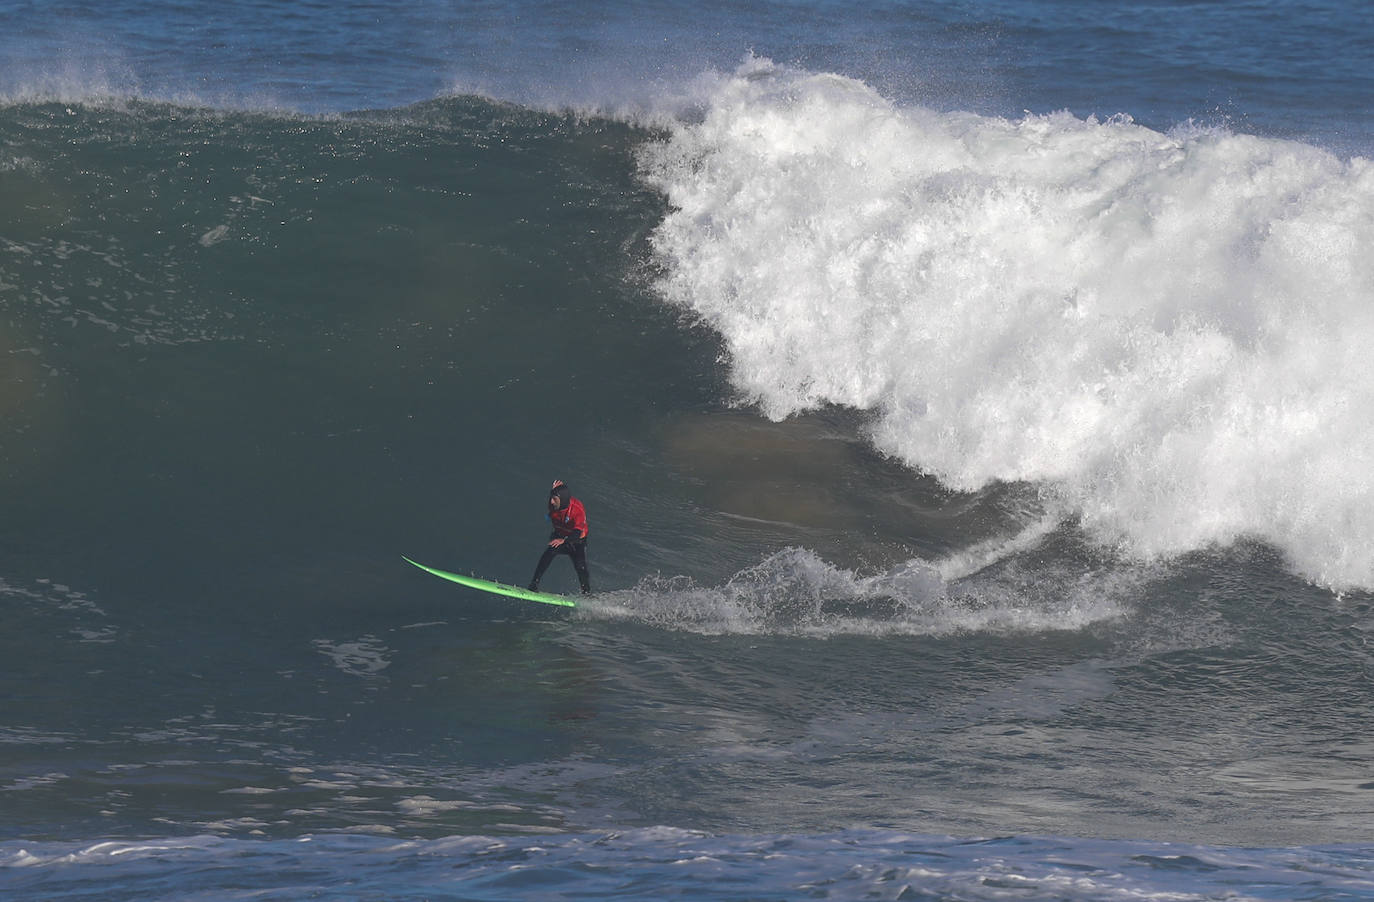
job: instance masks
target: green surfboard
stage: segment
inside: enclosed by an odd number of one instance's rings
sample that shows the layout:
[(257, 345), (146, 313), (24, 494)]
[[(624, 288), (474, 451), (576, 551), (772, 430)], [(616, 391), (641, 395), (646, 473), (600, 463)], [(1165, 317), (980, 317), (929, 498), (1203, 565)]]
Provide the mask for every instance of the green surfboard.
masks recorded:
[(437, 577), (482, 591), (547, 604), (569, 607), (576, 607), (576, 603), (572, 599), (555, 594), (533, 591), (497, 582), (450, 572), (430, 567), (401, 556), (409, 563)]

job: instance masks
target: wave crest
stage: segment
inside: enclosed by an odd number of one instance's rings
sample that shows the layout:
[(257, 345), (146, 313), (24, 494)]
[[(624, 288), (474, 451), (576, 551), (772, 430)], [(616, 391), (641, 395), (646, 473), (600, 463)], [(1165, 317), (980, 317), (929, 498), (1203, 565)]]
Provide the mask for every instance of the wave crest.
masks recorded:
[(669, 302), (689, 309), (724, 336), (737, 389), (774, 419), (831, 404), (872, 411), (871, 437), (882, 451), (961, 490), (1001, 481), (1032, 481), (1074, 510), (1094, 538), (1144, 560), (1255, 536), (1281, 549), (1302, 575), (1333, 588), (1374, 586), (1374, 357), (1374, 264), (1361, 249), (1374, 245), (1374, 167), (1361, 158), (1345, 161), (1311, 146), (1194, 127), (1161, 134), (1121, 116), (1102, 121), (1057, 114), (1012, 120), (898, 107), (857, 81), (750, 62), (723, 85), (699, 121), (681, 123), (643, 154), (644, 175), (673, 205), (653, 240), (665, 272), (658, 289)]

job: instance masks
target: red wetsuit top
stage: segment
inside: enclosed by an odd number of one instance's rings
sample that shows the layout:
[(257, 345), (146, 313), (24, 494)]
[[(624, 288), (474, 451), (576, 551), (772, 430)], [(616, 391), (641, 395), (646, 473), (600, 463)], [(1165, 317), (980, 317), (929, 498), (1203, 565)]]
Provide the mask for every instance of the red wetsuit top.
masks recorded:
[(571, 498), (565, 508), (550, 513), (549, 518), (553, 525), (556, 537), (577, 541), (586, 540), (588, 533), (588, 524), (584, 508), (581, 502), (575, 498)]

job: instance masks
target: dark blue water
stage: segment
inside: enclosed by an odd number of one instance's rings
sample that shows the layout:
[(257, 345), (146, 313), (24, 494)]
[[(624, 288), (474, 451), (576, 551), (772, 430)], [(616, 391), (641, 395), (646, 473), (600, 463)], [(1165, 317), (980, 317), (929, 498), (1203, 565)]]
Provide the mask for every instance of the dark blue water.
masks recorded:
[[(0, 889), (17, 898), (1160, 898), (1355, 899), (1374, 895), (1369, 737), (1374, 521), (1374, 267), (1372, 12), (1325, 3), (648, 4), (261, 4), (0, 4), (0, 610)], [(594, 595), (572, 612), (484, 596), (429, 577), (400, 558), (523, 584), (547, 538), (543, 494), (557, 476), (588, 506)], [(558, 560), (543, 587), (574, 591), (572, 567)]]
[(1066, 109), (1078, 116), (1125, 114), (1162, 129), (1190, 119), (1229, 122), (1244, 132), (1290, 136), (1357, 152), (1369, 148), (1370, 34), (1374, 12), (1359, 3), (1297, 2), (1102, 4), (1072, 1), (1011, 3), (724, 3), (690, 6), (661, 2), (628, 4), (411, 2), (392, 4), (7, 3), (1, 90), (10, 97), (132, 95), (215, 105), (276, 107), (307, 112), (393, 108), (454, 91), (482, 91), (516, 102), (610, 108), (660, 107), (708, 70), (732, 71), (749, 52), (783, 64), (857, 77), (895, 100), (1001, 116)]

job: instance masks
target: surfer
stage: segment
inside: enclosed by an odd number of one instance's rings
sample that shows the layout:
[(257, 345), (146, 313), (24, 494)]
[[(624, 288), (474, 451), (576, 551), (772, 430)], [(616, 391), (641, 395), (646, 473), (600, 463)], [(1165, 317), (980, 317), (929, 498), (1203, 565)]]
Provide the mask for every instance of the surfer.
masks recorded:
[(561, 480), (555, 479), (552, 484), (548, 501), (548, 518), (554, 526), (548, 544), (541, 557), (528, 587), (532, 591), (538, 591), (539, 581), (557, 554), (566, 554), (570, 556), (578, 577), (582, 594), (590, 594), (590, 582), (586, 554), (588, 525), (584, 507), (578, 499), (572, 497), (568, 486)]

